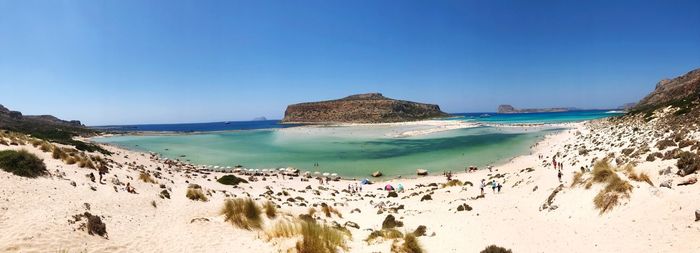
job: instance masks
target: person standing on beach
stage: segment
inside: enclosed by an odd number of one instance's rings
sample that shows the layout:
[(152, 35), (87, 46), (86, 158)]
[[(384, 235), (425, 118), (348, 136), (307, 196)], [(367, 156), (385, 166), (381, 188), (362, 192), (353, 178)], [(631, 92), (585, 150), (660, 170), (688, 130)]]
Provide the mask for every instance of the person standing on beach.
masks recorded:
[(501, 182), (500, 184), (499, 182), (497, 186), (498, 193), (500, 193), (502, 186)]
[(483, 180), (482, 178), (480, 187), (481, 193), (481, 195), (484, 195), (484, 188), (486, 187), (485, 182), (484, 178)]
[(494, 179), (491, 184), (492, 190), (494, 194), (496, 192), (497, 184), (496, 180)]
[(563, 174), (561, 170), (560, 171), (559, 169), (557, 174), (559, 182), (561, 183), (562, 181), (561, 179)]

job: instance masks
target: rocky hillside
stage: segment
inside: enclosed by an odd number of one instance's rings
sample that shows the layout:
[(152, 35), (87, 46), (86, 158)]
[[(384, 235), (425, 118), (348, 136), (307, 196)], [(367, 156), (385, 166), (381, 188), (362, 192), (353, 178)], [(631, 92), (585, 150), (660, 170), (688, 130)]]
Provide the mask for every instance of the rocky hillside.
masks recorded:
[(447, 114), (441, 111), (438, 105), (412, 102), (387, 98), (379, 93), (369, 93), (350, 96), (336, 100), (303, 103), (290, 105), (287, 107), (283, 121), (285, 123), (378, 123), (395, 122), (414, 121), (447, 116)]
[(640, 111), (659, 108), (663, 106), (683, 104), (683, 100), (697, 100), (698, 96), (700, 93), (700, 69), (695, 69), (682, 76), (670, 80), (668, 79), (664, 79), (657, 83), (654, 91), (641, 100), (637, 104), (631, 111)]
[(0, 129), (26, 134), (37, 138), (59, 143), (74, 146), (79, 150), (92, 151), (105, 151), (96, 145), (75, 140), (72, 138), (78, 136), (95, 136), (99, 131), (83, 126), (81, 122), (76, 120), (70, 121), (62, 120), (50, 115), (24, 115), (18, 111), (12, 111), (0, 104)]

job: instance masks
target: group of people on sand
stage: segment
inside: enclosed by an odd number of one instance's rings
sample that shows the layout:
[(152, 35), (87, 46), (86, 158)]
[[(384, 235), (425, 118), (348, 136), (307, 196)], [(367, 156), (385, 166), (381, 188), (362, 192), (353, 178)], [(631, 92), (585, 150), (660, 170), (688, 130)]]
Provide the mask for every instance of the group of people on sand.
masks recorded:
[(349, 191), (354, 194), (355, 193), (363, 192), (362, 191), (362, 185), (357, 183), (353, 184), (348, 184), (348, 191)]
[(494, 179), (490, 182), (487, 183), (485, 179), (482, 179), (481, 182), (480, 188), (482, 197), (484, 194), (484, 190), (487, 186), (487, 184), (490, 184), (493, 193), (500, 193), (500, 192), (502, 188), (502, 184), (498, 182)]
[(447, 179), (447, 181), (451, 181), (453, 176), (452, 171), (446, 171), (444, 172), (443, 173), (443, 177), (444, 175)]

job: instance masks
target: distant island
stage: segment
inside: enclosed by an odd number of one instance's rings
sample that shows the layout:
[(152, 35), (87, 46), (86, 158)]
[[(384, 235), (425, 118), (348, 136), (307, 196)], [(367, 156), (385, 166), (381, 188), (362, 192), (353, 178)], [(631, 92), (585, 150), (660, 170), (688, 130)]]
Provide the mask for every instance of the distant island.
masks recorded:
[(505, 105), (500, 105), (498, 108), (498, 113), (505, 113), (503, 114), (512, 113), (531, 113), (552, 112), (565, 112), (569, 111), (576, 110), (575, 108), (538, 108), (522, 109), (518, 109), (514, 107), (511, 105), (503, 104)]
[(252, 122), (253, 121), (266, 121), (267, 119), (266, 117), (262, 116), (261, 117), (257, 117), (253, 118)]
[(284, 118), (281, 123), (381, 123), (415, 121), (448, 116), (448, 114), (441, 111), (439, 106), (434, 104), (429, 104), (393, 99), (385, 97), (380, 93), (369, 93), (365, 94), (352, 95), (341, 99), (317, 102), (309, 102), (290, 105), (286, 109)]

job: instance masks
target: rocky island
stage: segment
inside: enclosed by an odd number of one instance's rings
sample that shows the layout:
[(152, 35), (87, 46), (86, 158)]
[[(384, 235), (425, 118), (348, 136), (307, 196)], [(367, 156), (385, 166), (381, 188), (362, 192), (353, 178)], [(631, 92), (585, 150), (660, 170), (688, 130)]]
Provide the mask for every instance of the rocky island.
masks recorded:
[(500, 105), (498, 108), (498, 113), (531, 113), (552, 112), (562, 112), (571, 111), (571, 109), (569, 108), (542, 108), (522, 109), (518, 109), (510, 105), (504, 104), (506, 105)]
[(448, 114), (441, 111), (438, 105), (432, 104), (427, 104), (401, 100), (397, 100), (385, 97), (380, 93), (370, 93), (364, 94), (352, 95), (341, 99), (325, 101), (294, 104), (287, 107), (282, 123), (383, 123), (413, 121), (449, 116)]

